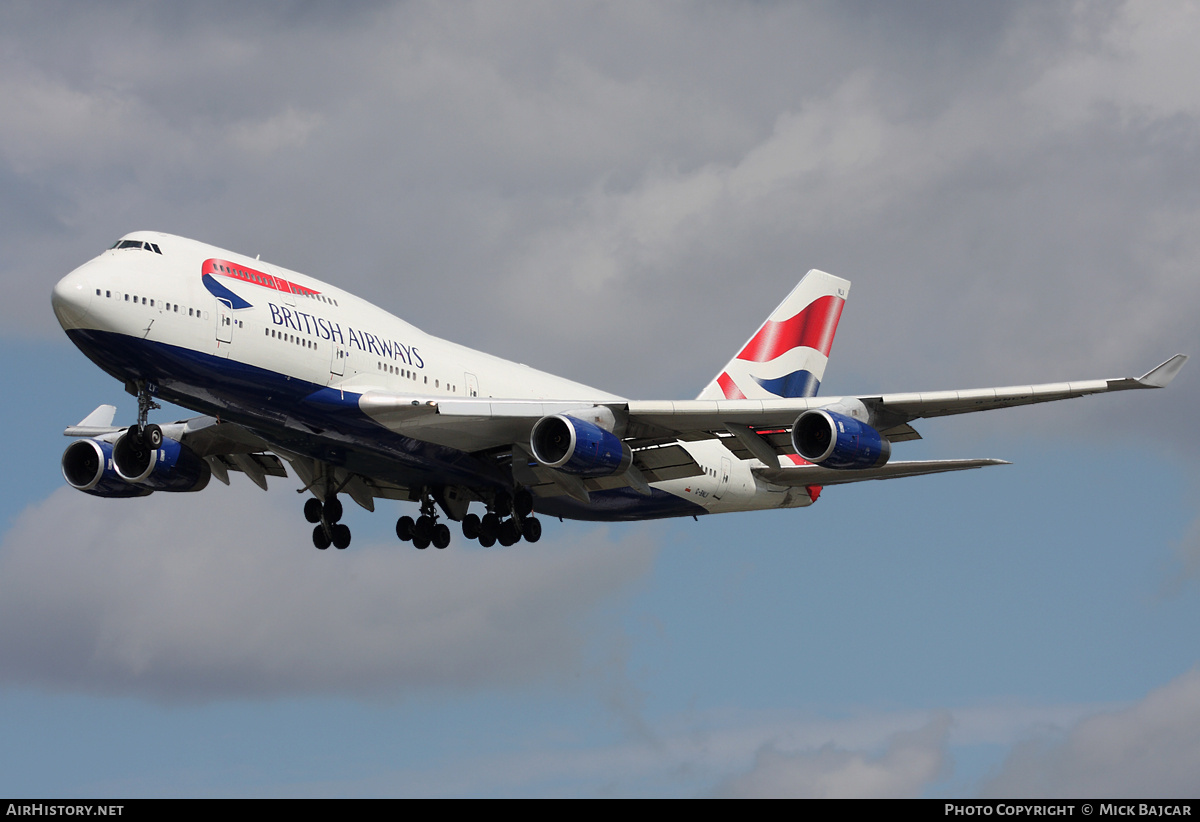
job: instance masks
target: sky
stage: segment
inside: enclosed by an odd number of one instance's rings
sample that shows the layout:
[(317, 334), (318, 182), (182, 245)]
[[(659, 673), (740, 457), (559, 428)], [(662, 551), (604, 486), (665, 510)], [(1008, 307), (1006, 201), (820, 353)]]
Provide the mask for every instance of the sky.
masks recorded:
[(347, 510), (355, 541), (346, 552), (313, 550), (294, 476), (263, 493), (242, 476), (199, 493), (101, 501), (67, 488), (60, 475), (61, 430), (108, 402), (130, 423), (134, 401), (71, 346), (49, 310), (52, 284), (126, 233), (143, 228), (188, 236), (312, 275), (363, 296), (431, 333), (629, 397), (691, 399), (810, 267), (853, 281), (821, 394), (931, 390), (1140, 375), (1177, 352), (1200, 355), (1200, 4), (1172, 3), (390, 3), (0, 3), (0, 359), (5, 455), (0, 524), (0, 794), (40, 796), (1054, 796), (1193, 797), (1200, 793), (1200, 476), (1195, 363), (1169, 387), (916, 424), (924, 440), (896, 445), (896, 459), (996, 457), (1014, 464), (935, 477), (830, 487), (810, 509), (619, 525), (548, 522), (537, 545), (416, 552), (391, 534), (402, 505)]

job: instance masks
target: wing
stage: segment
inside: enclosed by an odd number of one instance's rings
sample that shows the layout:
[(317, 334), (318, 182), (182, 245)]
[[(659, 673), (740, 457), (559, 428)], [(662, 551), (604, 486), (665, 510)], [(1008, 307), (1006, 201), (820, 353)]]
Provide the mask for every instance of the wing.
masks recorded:
[[(851, 471), (810, 465), (782, 467), (778, 456), (795, 454), (790, 432), (799, 415), (811, 409), (843, 410), (875, 428), (892, 443), (921, 438), (909, 423), (918, 419), (1054, 401), (1114, 391), (1161, 388), (1170, 383), (1188, 359), (1180, 353), (1138, 378), (1118, 378), (980, 389), (839, 397), (757, 400), (630, 401), (546, 401), (422, 398), (370, 391), (359, 398), (358, 408), (382, 425), (405, 436), (473, 452), (513, 448), (515, 469), (529, 485), (559, 485), (558, 492), (581, 496), (585, 491), (627, 485), (642, 490), (643, 482), (692, 476), (701, 470), (679, 443), (718, 440), (738, 459), (760, 459), (764, 466), (758, 474), (770, 483), (784, 485), (822, 485), (962, 470), (1004, 463), (999, 460), (958, 460), (891, 463), (878, 468)], [(588, 479), (583, 490), (577, 480), (526, 458), (533, 424), (550, 415), (565, 415), (593, 422), (615, 433), (632, 450), (634, 470), (602, 479)]]
[(973, 469), (995, 465), (1011, 464), (999, 459), (959, 459), (923, 461), (890, 462), (878, 468), (851, 471), (823, 467), (811, 464), (785, 468), (753, 468), (755, 474), (773, 485), (789, 487), (824, 486), (871, 480), (879, 480), (917, 476)]
[(527, 441), (532, 422), (553, 414), (589, 414), (598, 408), (607, 408), (614, 416), (618, 432), (632, 447), (639, 448), (670, 442), (732, 437), (748, 453), (767, 450), (747, 443), (765, 441), (775, 453), (786, 453), (783, 445), (797, 416), (807, 410), (861, 404), (870, 415), (872, 424), (893, 441), (920, 438), (907, 423), (918, 419), (1040, 403), (1121, 390), (1162, 388), (1171, 382), (1188, 358), (1180, 353), (1138, 378), (1119, 378), (969, 390), (772, 400), (612, 401), (548, 401), (424, 398), (375, 392), (364, 393), (357, 402), (362, 411), (389, 429), (415, 438), (472, 451)]
[[(242, 426), (230, 423), (223, 423), (213, 417), (203, 416), (161, 426), (164, 437), (179, 441), (194, 454), (207, 462), (214, 477), (229, 485), (228, 471), (242, 472), (261, 488), (267, 490), (267, 476), (286, 478), (287, 474), (279, 457), (272, 453), (270, 444)], [(101, 405), (76, 425), (65, 428), (64, 436), (91, 438), (112, 444), (127, 430), (129, 426), (114, 426), (115, 406)]]
[(744, 432), (751, 430), (769, 443), (777, 453), (781, 453), (779, 435), (789, 434), (791, 425), (799, 414), (807, 410), (861, 405), (869, 417), (869, 423), (894, 442), (920, 438), (908, 423), (918, 419), (1054, 401), (1121, 390), (1163, 388), (1172, 381), (1187, 360), (1186, 355), (1178, 354), (1138, 378), (1120, 378), (995, 388), (784, 400), (733, 400), (662, 402), (629, 402), (628, 408), (633, 436), (650, 437), (673, 434), (681, 439), (729, 436), (739, 436), (730, 429), (742, 432), (741, 442), (748, 440)]

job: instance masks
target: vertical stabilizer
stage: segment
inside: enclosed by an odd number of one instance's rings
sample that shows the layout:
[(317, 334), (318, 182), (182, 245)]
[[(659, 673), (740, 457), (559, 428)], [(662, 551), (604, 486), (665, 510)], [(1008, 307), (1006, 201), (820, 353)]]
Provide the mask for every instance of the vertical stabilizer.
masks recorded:
[(815, 269), (808, 272), (738, 353), (704, 389), (697, 399), (767, 399), (812, 397), (817, 394), (827, 362), (839, 319), (850, 288), (849, 281)]

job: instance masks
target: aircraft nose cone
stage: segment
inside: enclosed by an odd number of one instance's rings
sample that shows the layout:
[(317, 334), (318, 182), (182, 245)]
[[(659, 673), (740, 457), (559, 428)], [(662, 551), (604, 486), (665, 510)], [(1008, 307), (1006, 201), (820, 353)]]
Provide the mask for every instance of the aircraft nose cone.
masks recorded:
[(72, 272), (57, 283), (54, 288), (51, 299), (53, 310), (61, 326), (66, 330), (83, 327), (83, 323), (87, 315), (92, 296), (92, 290), (78, 272)]

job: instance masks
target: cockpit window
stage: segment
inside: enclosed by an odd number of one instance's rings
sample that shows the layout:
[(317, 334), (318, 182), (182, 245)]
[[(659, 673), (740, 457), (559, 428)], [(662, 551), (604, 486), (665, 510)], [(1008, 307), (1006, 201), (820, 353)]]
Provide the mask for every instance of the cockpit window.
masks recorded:
[(148, 251), (162, 255), (162, 251), (156, 243), (139, 241), (140, 240), (118, 240), (109, 250), (126, 249), (135, 249)]

